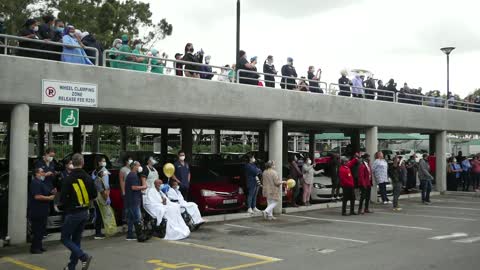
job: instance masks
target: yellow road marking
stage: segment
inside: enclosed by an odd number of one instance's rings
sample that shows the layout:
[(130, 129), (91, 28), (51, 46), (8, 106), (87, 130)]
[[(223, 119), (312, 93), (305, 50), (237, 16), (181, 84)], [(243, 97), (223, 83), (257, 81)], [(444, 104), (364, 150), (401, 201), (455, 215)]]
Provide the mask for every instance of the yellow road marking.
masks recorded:
[[(230, 254), (237, 255), (244, 257), (255, 259), (260, 261), (249, 263), (233, 266), (221, 268), (218, 270), (236, 270), (240, 269), (247, 268), (254, 266), (282, 261), (282, 259), (266, 256), (250, 253), (239, 251), (228, 249), (219, 248), (198, 244), (187, 242), (169, 241), (165, 241), (171, 244), (193, 247), (207, 250)], [(158, 238), (156, 239), (163, 240)]]
[(10, 257), (2, 257), (4, 258), (0, 258), (5, 261), (16, 265), (27, 269), (34, 270), (45, 270), (47, 269), (38, 266), (27, 263), (14, 259)]

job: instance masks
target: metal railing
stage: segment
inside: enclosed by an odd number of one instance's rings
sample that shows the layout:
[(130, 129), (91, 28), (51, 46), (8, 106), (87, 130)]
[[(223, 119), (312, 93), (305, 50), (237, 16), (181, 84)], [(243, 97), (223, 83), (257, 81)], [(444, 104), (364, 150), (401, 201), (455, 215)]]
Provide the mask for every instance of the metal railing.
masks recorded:
[(446, 102), (447, 100), (443, 98), (439, 97), (426, 96), (404, 92), (397, 92), (396, 95), (397, 101), (398, 103), (402, 103), (416, 105), (420, 105), (434, 107), (445, 108), (447, 103)]
[(349, 84), (344, 84), (330, 83), (329, 86), (330, 91), (329, 92), (333, 95), (343, 96), (348, 97), (356, 97), (363, 98), (371, 100), (383, 101), (392, 102), (397, 102), (397, 98), (394, 92), (389, 90), (383, 89), (378, 89), (363, 87), (353, 86)]
[[(242, 84), (259, 85), (258, 82), (262, 82), (265, 87), (275, 88), (278, 83), (282, 89), (293, 90), (297, 90), (307, 92), (326, 93), (327, 89), (327, 83), (322, 81), (296, 77), (292, 77), (274, 74), (257, 72), (250, 70), (240, 69), (236, 71), (236, 82)], [(253, 75), (256, 77), (245, 76), (245, 73)], [(318, 86), (311, 86), (312, 82), (318, 84)], [(280, 82), (277, 81), (277, 78), (280, 78)], [(267, 80), (265, 76), (269, 77)], [(294, 80), (294, 83), (290, 82)], [(298, 80), (301, 83), (297, 83)], [(306, 83), (310, 83), (307, 85)]]
[[(141, 54), (123, 52), (116, 50), (105, 50), (103, 53), (103, 65), (106, 66), (109, 64), (110, 68), (112, 63), (116, 64), (121, 63), (126, 64), (125, 68), (117, 68), (134, 70), (136, 69), (131, 67), (142, 67), (143, 72), (149, 70), (152, 74), (157, 72), (152, 72), (152, 68), (161, 67), (165, 68), (169, 70), (182, 71), (182, 73), (186, 71), (195, 74), (211, 75), (216, 76), (218, 81), (231, 82), (228, 73), (233, 72), (233, 69), (229, 67), (210, 65), (196, 62), (192, 62), (158, 57)], [(212, 72), (199, 70), (200, 69), (190, 69), (183, 67), (187, 65), (198, 67), (207, 67), (212, 68)], [(130, 56), (131, 60), (122, 60), (108, 57), (112, 54), (117, 57), (120, 55)], [(158, 63), (152, 65), (152, 60), (157, 60)], [(172, 63), (172, 67), (168, 67), (167, 63)], [(161, 74), (167, 75), (170, 72), (158, 73)], [(177, 68), (177, 64), (181, 64), (182, 66)], [(143, 58), (143, 60), (139, 62), (136, 61)], [(213, 70), (215, 69), (220, 71), (218, 72)], [(148, 58), (148, 62), (144, 60)], [(141, 69), (136, 71), (142, 71)]]
[[(41, 53), (46, 55), (41, 55), (33, 56), (33, 58), (39, 58), (49, 60), (48, 55), (63, 55), (72, 56), (76, 57), (83, 58), (93, 59), (97, 66), (99, 63), (99, 52), (97, 48), (84, 46), (85, 47), (74, 45), (69, 44), (67, 45), (62, 43), (45, 40), (40, 40), (15, 36), (10, 35), (0, 34), (0, 48), (4, 48), (3, 54), (6, 55), (10, 54), (12, 55), (16, 55), (18, 51), (23, 51)], [(46, 46), (76, 48), (81, 48), (85, 50), (92, 50), (95, 52), (95, 56), (81, 55), (69, 53), (65, 53), (60, 51), (56, 51), (49, 49), (38, 49), (19, 46), (21, 42), (26, 42), (37, 43)]]

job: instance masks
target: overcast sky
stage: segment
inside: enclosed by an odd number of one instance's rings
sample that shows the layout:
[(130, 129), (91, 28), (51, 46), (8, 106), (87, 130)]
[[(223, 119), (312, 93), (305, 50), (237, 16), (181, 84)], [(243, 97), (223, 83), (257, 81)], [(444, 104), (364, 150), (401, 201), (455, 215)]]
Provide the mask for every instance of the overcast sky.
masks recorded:
[[(480, 62), (480, 17), (477, 12), (480, 8), (480, 1), (474, 0), (331, 0), (242, 0), (241, 35), (241, 49), (246, 51), (248, 57), (259, 56), (260, 70), (266, 56), (272, 54), (278, 71), (285, 62), (287, 57), (293, 57), (295, 66), (299, 75), (306, 75), (308, 66), (312, 65), (323, 70), (322, 81), (337, 82), (341, 70), (357, 68), (366, 69), (374, 73), (376, 78), (386, 81), (391, 78), (395, 79), (399, 86), (406, 82), (412, 87), (422, 87), (424, 91), (436, 89), (446, 93), (446, 56), (440, 51), (440, 47), (451, 46), (456, 47), (450, 58), (450, 89), (463, 97), (480, 86), (480, 82), (477, 78)], [(212, 57), (211, 63), (216, 66), (235, 63), (235, 50), (236, 0), (142, 0), (151, 3), (154, 22), (166, 17), (173, 26), (173, 34), (155, 47), (161, 51), (166, 51), (172, 58), (175, 52), (182, 52), (186, 42), (193, 42), (196, 51), (201, 48)]]

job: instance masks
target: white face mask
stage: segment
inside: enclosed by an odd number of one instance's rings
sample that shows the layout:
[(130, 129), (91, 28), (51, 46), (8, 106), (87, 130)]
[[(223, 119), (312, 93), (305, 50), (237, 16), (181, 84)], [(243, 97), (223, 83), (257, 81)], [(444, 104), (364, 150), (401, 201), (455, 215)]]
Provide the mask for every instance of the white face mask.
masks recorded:
[(152, 159), (150, 160), (152, 164), (152, 166), (157, 164), (158, 162), (156, 160)]
[(40, 176), (40, 178), (39, 179), (43, 181), (45, 180), (45, 176)]
[(310, 165), (312, 164), (312, 161), (311, 160), (307, 160), (307, 164)]
[(185, 156), (181, 156), (178, 158), (182, 161), (186, 160), (185, 159)]
[(35, 26), (33, 29), (34, 32), (38, 32), (39, 28), (38, 26)]
[(143, 171), (143, 167), (139, 166), (137, 171), (138, 173), (142, 173)]
[(107, 163), (105, 162), (100, 162), (100, 166), (102, 167), (106, 167), (107, 165)]
[(256, 161), (255, 157), (254, 159), (253, 157), (250, 161), (252, 162), (250, 163), (255, 163)]
[(73, 170), (74, 168), (73, 164), (69, 164), (67, 167), (68, 169)]
[(49, 156), (48, 155), (47, 160), (48, 162), (52, 162), (53, 161), (53, 157)]
[(114, 46), (118, 49), (120, 49), (122, 45), (121, 43), (118, 43)]
[(129, 159), (128, 161), (128, 165), (129, 165), (134, 161), (130, 159)]

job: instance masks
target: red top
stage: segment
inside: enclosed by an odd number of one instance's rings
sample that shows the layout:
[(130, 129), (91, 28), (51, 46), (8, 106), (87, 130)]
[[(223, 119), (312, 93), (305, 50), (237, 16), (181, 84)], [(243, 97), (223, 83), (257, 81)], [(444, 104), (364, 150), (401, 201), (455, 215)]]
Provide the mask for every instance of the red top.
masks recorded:
[(480, 173), (480, 161), (478, 160), (472, 160), (471, 165), (472, 163), (472, 171), (475, 173)]
[(358, 186), (367, 188), (372, 186), (372, 176), (371, 169), (370, 165), (369, 165), (364, 162), (363, 161), (359, 168)]
[(430, 168), (430, 173), (433, 175), (435, 175), (436, 167), (436, 157), (431, 155), (430, 157), (429, 155), (428, 161)]
[(354, 179), (351, 172), (351, 168), (357, 164), (358, 160), (357, 158), (354, 158), (344, 165), (342, 165), (339, 169), (340, 186), (342, 187), (349, 188), (354, 188)]

